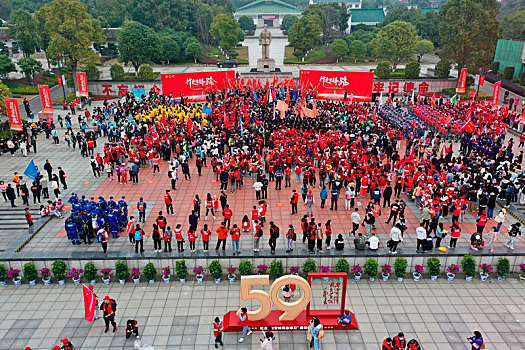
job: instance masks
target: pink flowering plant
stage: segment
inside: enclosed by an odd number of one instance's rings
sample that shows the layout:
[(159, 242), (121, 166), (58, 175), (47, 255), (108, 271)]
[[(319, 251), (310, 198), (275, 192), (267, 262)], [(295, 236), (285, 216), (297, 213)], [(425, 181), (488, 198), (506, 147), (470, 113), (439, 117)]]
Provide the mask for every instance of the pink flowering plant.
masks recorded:
[(520, 265), (520, 270), (522, 275), (525, 275), (525, 264), (520, 264), (519, 267)]
[(320, 268), (319, 268), (321, 272), (326, 273), (330, 272), (330, 266), (320, 266)]
[(162, 269), (163, 271), (163, 276), (166, 277), (170, 276), (170, 266), (167, 266)]
[(42, 268), (40, 272), (41, 278), (46, 279), (51, 277), (51, 274), (49, 269), (47, 268)]
[(266, 274), (268, 269), (268, 266), (264, 264), (262, 264), (257, 266), (258, 272), (259, 275)]
[(74, 279), (79, 279), (83, 273), (84, 271), (81, 269), (72, 268), (72, 269), (69, 273), (68, 271), (68, 276), (72, 277)]
[(195, 275), (198, 276), (200, 275), (201, 276), (205, 275), (206, 271), (206, 269), (205, 269), (201, 266), (195, 266), (193, 270)]
[(229, 277), (233, 277), (235, 276), (235, 272), (239, 269), (238, 268), (233, 266), (234, 265), (230, 265), (228, 268), (228, 275)]
[(447, 272), (454, 275), (458, 273), (459, 271), (459, 266), (455, 264), (451, 264), (447, 269)]
[(300, 270), (300, 266), (291, 266), (290, 269), (290, 273), (293, 274), (298, 274)]
[(355, 275), (358, 274), (356, 275), (361, 275), (363, 274), (363, 270), (361, 266), (358, 263), (357, 265), (353, 265), (352, 270), (351, 268), (351, 272)]
[(140, 269), (136, 267), (134, 267), (131, 269), (130, 278), (133, 279), (139, 279), (140, 277)]
[(12, 267), (10, 267), (10, 269), (8, 273), (8, 278), (10, 278), (14, 279), (18, 277), (19, 277), (20, 270), (16, 269), (15, 269)]
[(383, 275), (390, 275), (391, 271), (392, 271), (392, 267), (390, 265), (386, 264), (381, 266), (382, 267), (382, 271)]
[(104, 268), (99, 271), (101, 272), (103, 277), (102, 278), (106, 280), (113, 276), (113, 273), (111, 273), (112, 269), (110, 268)]
[(419, 274), (420, 275), (424, 273), (424, 267), (421, 265), (415, 265), (415, 270), (416, 274)]
[(479, 264), (479, 269), (481, 270), (483, 274), (487, 274), (491, 271), (493, 271), (494, 267), (492, 265), (483, 263), (485, 264)]

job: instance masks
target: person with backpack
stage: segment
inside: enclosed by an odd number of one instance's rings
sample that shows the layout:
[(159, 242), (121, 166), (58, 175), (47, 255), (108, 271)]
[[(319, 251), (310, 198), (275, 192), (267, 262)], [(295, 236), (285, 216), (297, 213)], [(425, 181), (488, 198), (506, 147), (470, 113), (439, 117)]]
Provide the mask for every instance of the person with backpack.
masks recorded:
[(254, 252), (259, 252), (259, 248), (260, 240), (263, 235), (263, 231), (261, 226), (258, 222), (258, 220), (256, 220), (253, 222), (254, 242), (254, 249), (253, 247)]
[(480, 332), (478, 331), (474, 331), (472, 337), (468, 337), (467, 339), (471, 345), (471, 349), (474, 350), (486, 349), (485, 348), (485, 344), (482, 336)]
[(144, 252), (143, 245), (144, 232), (142, 228), (141, 228), (139, 224), (136, 224), (135, 229), (135, 252), (138, 253), (139, 246), (140, 244), (140, 251), (141, 253)]
[(312, 322), (309, 326), (309, 332), (312, 333), (314, 350), (320, 350), (321, 346), (321, 339), (324, 338), (324, 334), (323, 325), (322, 325), (317, 317), (313, 317), (313, 324)]
[(117, 304), (115, 300), (110, 298), (109, 296), (105, 296), (102, 304), (100, 307), (103, 313), (103, 317), (105, 322), (105, 333), (108, 333), (110, 322), (113, 327), (113, 333), (115, 333), (117, 329), (117, 325), (115, 321), (115, 315), (117, 308)]
[(508, 233), (509, 235), (509, 241), (507, 241), (506, 246), (508, 248), (512, 250), (514, 250), (516, 238), (519, 235), (520, 240), (522, 236), (520, 229), (521, 225), (518, 221), (517, 223), (512, 224), (510, 229)]
[(270, 236), (269, 240), (270, 252), (271, 254), (275, 254), (276, 244), (280, 234), (279, 230), (279, 226), (278, 228), (272, 220), (270, 223)]
[(313, 195), (312, 190), (309, 190), (307, 194), (304, 202), (306, 205), (306, 215), (309, 216), (314, 216), (313, 210), (313, 206), (315, 202), (314, 196)]
[(163, 236), (164, 244), (164, 251), (167, 252), (168, 252), (168, 248), (170, 253), (172, 252), (172, 248), (171, 245), (173, 232), (171, 228), (171, 226), (168, 226)]
[(140, 199), (138, 203), (137, 204), (137, 209), (139, 213), (139, 217), (138, 222), (143, 221), (141, 222), (145, 223), (145, 218), (147, 206), (146, 202), (143, 199), (143, 197), (140, 197)]
[(107, 254), (107, 250), (108, 234), (106, 230), (103, 227), (99, 229), (97, 233), (97, 238), (99, 242), (100, 242), (103, 249), (104, 254)]
[(289, 224), (289, 226), (286, 237), (287, 239), (287, 248), (286, 253), (291, 253), (289, 252), (293, 251), (293, 242), (296, 238), (296, 235), (295, 230), (292, 224)]

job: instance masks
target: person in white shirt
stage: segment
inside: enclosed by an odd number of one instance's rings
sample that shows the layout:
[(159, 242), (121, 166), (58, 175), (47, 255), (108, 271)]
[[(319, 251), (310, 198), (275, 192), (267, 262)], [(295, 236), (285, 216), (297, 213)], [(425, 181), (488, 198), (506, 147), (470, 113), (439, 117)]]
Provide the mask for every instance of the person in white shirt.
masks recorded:
[(371, 251), (372, 250), (378, 250), (380, 243), (380, 242), (375, 233), (372, 233), (370, 237), (367, 241), (366, 244), (368, 244)]
[(417, 240), (417, 246), (416, 250), (418, 254), (422, 249), (424, 252), (424, 244), (426, 240), (427, 235), (426, 234), (426, 229), (422, 226), (424, 226), (424, 223), (420, 223), (420, 226), (416, 228)]
[(260, 181), (256, 181), (253, 185), (254, 188), (256, 192), (256, 200), (260, 200), (261, 198), (261, 190), (263, 186), (263, 185)]
[(360, 222), (361, 222), (361, 218), (358, 212), (359, 208), (355, 208), (355, 210), (351, 215), (352, 225), (353, 227), (351, 232), (353, 235), (354, 236), (356, 235), (356, 231), (358, 230)]
[(393, 254), (397, 254), (396, 248), (400, 241), (402, 241), (401, 230), (398, 223), (391, 229), (390, 234), (390, 248), (389, 253)]

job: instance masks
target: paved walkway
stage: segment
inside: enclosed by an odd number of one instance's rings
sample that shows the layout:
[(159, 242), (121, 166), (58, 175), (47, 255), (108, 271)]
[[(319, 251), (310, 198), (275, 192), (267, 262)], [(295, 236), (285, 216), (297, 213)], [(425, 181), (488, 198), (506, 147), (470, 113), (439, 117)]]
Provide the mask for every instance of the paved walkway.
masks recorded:
[[(150, 285), (144, 282), (136, 286), (132, 284), (94, 285), (99, 298), (108, 295), (118, 302), (117, 319), (119, 329), (116, 334), (103, 332), (104, 323), (101, 318), (92, 323), (83, 320), (84, 308), (81, 287), (68, 282), (64, 287), (56, 284), (49, 286), (8, 285), (0, 287), (0, 309), (3, 316), (0, 322), (0, 349), (22, 349), (25, 345), (36, 349), (50, 349), (67, 336), (79, 350), (131, 349), (134, 340), (126, 340), (124, 334), (126, 319), (137, 319), (143, 343), (151, 344), (158, 350), (210, 349), (213, 341), (212, 322), (215, 316), (222, 317), (228, 311), (238, 309), (241, 305), (239, 297), (240, 282), (217, 284), (209, 280), (200, 285), (190, 280), (182, 286), (177, 280), (167, 284), (160, 282)], [(443, 279), (432, 281), (427, 278), (416, 282), (406, 279), (401, 283), (395, 281), (348, 281), (347, 308), (355, 313), (359, 331), (327, 331), (323, 343), (323, 349), (377, 349), (383, 339), (403, 331), (408, 339), (417, 338), (426, 350), (467, 350), (466, 339), (475, 329), (481, 331), (487, 343), (487, 349), (512, 350), (525, 348), (525, 299), (523, 295), (523, 285), (514, 278), (503, 282), (495, 280), (484, 282), (478, 280), (468, 283), (458, 277), (454, 282), (450, 283)], [(307, 349), (304, 332), (282, 332), (276, 332), (275, 349)], [(239, 333), (225, 333), (225, 349), (258, 349), (260, 334), (255, 331), (244, 344), (238, 345)], [(312, 287), (314, 295), (322, 290), (320, 285)], [(255, 303), (246, 307), (256, 308)]]

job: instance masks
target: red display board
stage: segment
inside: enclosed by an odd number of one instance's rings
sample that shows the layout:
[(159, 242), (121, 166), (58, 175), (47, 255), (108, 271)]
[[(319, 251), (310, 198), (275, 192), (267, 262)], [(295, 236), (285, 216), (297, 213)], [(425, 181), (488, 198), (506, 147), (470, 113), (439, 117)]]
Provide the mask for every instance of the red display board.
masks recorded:
[(180, 98), (181, 94), (190, 101), (206, 101), (206, 92), (227, 89), (235, 85), (235, 71), (231, 70), (226, 71), (203, 72), (189, 73), (163, 74), (161, 75), (162, 85), (162, 91), (164, 95), (172, 94), (174, 98)]
[(344, 100), (345, 92), (347, 96), (347, 101), (353, 98), (353, 101), (370, 101), (372, 97), (372, 93), (374, 74), (373, 72), (356, 72), (334, 71), (300, 70), (300, 88), (315, 91), (318, 99), (323, 100)]
[(10, 126), (10, 130), (18, 131), (22, 131), (23, 129), (20, 113), (18, 105), (18, 100), (15, 98), (5, 98), (6, 107), (9, 118)]
[(52, 99), (51, 99), (49, 86), (45, 85), (39, 85), (38, 87), (43, 107), (43, 111), (47, 113), (53, 113), (53, 108)]
[(79, 91), (77, 92), (78, 96), (83, 97), (87, 97), (89, 96), (87, 78), (87, 74), (84, 72), (77, 72), (78, 88)]

